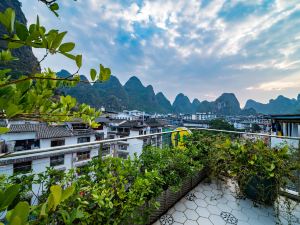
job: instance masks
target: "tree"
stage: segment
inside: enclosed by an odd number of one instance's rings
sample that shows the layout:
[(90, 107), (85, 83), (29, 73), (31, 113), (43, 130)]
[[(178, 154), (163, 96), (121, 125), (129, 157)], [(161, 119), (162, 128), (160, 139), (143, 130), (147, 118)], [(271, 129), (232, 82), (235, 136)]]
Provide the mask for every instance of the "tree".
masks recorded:
[(215, 120), (211, 120), (209, 124), (211, 129), (229, 130), (233, 131), (234, 130), (235, 130), (233, 125), (232, 125), (226, 121), (222, 119), (213, 119)]
[[(9, 67), (0, 70), (0, 119), (26, 119), (49, 122), (62, 122), (71, 120), (75, 118), (81, 118), (84, 122), (88, 123), (92, 126), (98, 126), (93, 120), (99, 116), (101, 112), (85, 104), (77, 104), (76, 99), (69, 96), (56, 96), (54, 91), (63, 86), (73, 86), (80, 82), (89, 82), (87, 81), (81, 81), (78, 73), (82, 65), (82, 54), (74, 55), (73, 50), (76, 44), (72, 42), (63, 42), (67, 32), (65, 31), (61, 32), (55, 29), (48, 30), (40, 24), (39, 17), (37, 17), (36, 23), (27, 26), (16, 20), (15, 11), (11, 8), (7, 8), (4, 12), (0, 12), (0, 26), (4, 27), (6, 32), (0, 39), (5, 44), (5, 48), (0, 53), (0, 62), (2, 65), (12, 61), (19, 60), (13, 55), (12, 50), (26, 46), (45, 50), (45, 55), (39, 62), (39, 67), (41, 62), (50, 55), (60, 54), (74, 61), (77, 68), (75, 73), (68, 77), (64, 78), (60, 78), (50, 68), (43, 71), (27, 75), (19, 74), (16, 76), (11, 76), (11, 70)], [(101, 63), (98, 72), (93, 67), (90, 71), (90, 77), (93, 82), (99, 81), (102, 82), (106, 81), (110, 78), (111, 72), (109, 68), (105, 68)], [(59, 8), (56, 0), (41, 0), (57, 17)], [(9, 128), (0, 128), (0, 133), (7, 132)]]
[(252, 132), (260, 132), (261, 131), (261, 127), (257, 124), (253, 124), (252, 127)]

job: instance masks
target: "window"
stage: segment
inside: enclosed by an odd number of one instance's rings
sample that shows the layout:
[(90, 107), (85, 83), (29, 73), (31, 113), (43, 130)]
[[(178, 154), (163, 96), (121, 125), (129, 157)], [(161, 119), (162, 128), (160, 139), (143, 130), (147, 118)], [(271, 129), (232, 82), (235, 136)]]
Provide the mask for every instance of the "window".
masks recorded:
[(90, 159), (90, 151), (87, 151), (83, 152), (78, 152), (77, 155), (77, 161), (81, 161), (85, 160)]
[(77, 143), (81, 143), (90, 142), (90, 137), (80, 137), (77, 139)]
[(27, 162), (15, 163), (13, 166), (13, 173), (16, 174), (20, 173), (21, 174), (25, 174), (30, 172), (32, 167), (32, 161)]
[(119, 150), (127, 150), (127, 145), (119, 145)]
[(65, 145), (65, 140), (63, 139), (59, 139), (57, 140), (51, 140), (51, 147), (61, 146)]
[(40, 142), (39, 140), (29, 139), (27, 140), (17, 140), (15, 144), (14, 149), (15, 151), (19, 151), (35, 149), (40, 147)]
[(54, 156), (50, 157), (50, 166), (52, 167), (62, 165), (64, 164), (64, 155), (56, 155), (58, 156)]

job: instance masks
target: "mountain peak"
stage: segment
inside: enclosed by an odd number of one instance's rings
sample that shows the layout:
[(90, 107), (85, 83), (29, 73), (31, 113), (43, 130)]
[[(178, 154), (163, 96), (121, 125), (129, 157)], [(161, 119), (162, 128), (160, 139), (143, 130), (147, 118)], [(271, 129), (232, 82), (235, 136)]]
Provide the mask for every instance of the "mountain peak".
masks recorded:
[(143, 86), (139, 78), (135, 76), (133, 76), (129, 78), (125, 85), (129, 83), (130, 84), (138, 84)]
[(200, 104), (201, 102), (196, 98), (195, 98), (192, 103), (193, 104)]

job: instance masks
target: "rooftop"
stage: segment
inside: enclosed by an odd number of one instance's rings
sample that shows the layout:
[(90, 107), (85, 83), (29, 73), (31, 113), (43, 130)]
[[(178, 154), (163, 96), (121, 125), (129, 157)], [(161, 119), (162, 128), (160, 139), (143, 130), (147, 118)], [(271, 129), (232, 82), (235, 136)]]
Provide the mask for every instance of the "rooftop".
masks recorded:
[(28, 124), (24, 123), (26, 124), (11, 124), (9, 128), (10, 128), (9, 133), (14, 133), (31, 132), (35, 132), (36, 134), (36, 138), (39, 139), (58, 138), (62, 137), (66, 137), (79, 136), (85, 134), (91, 134), (95, 132), (91, 129), (89, 129), (78, 131), (74, 130), (74, 131), (70, 130), (66, 125), (57, 125), (53, 126), (45, 124)]
[[(172, 207), (157, 221), (153, 225), (213, 225), (272, 225), (276, 224), (276, 215), (275, 210), (271, 207), (266, 207), (258, 205), (247, 199), (242, 198), (236, 195), (235, 187), (234, 183), (222, 183), (210, 182), (212, 183), (201, 182), (192, 190)], [(286, 208), (282, 205), (279, 207), (280, 211), (280, 219), (283, 224), (288, 224), (287, 220), (289, 215)], [(292, 224), (300, 224), (300, 206), (298, 205), (291, 216)]]

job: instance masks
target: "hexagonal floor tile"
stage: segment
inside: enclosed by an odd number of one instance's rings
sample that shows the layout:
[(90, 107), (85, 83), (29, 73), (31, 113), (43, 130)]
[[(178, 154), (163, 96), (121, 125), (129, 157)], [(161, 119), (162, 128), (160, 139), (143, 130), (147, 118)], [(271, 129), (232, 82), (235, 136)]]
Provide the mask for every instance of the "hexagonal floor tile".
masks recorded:
[(198, 224), (201, 225), (215, 225), (207, 218), (199, 217), (199, 219), (197, 221)]
[(183, 204), (185, 204), (186, 208), (191, 209), (196, 209), (197, 207), (196, 203), (192, 201), (187, 201)]
[(184, 224), (185, 225), (197, 225), (199, 224), (195, 221), (191, 220), (187, 220)]
[(209, 219), (214, 225), (226, 225), (226, 223), (221, 216), (215, 215), (211, 215), (210, 214)]
[(175, 211), (172, 215), (175, 222), (182, 223), (184, 223), (187, 219), (184, 213), (183, 212)]
[(176, 211), (184, 212), (187, 208), (184, 203), (180, 202), (177, 202), (174, 207)]
[(186, 216), (188, 220), (197, 220), (199, 216), (196, 212), (195, 210), (187, 209), (184, 213)]
[(198, 206), (203, 207), (207, 207), (207, 205), (208, 205), (206, 201), (201, 199), (197, 199), (194, 201)]
[(198, 191), (194, 193), (197, 199), (205, 199), (206, 196), (201, 192), (198, 192)]
[(202, 207), (198, 207), (196, 210), (197, 214), (202, 217), (208, 218), (210, 214), (210, 213), (207, 208)]
[(208, 205), (207, 208), (208, 210), (211, 214), (220, 215), (221, 212), (223, 211), (220, 209), (216, 206), (212, 205)]

